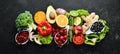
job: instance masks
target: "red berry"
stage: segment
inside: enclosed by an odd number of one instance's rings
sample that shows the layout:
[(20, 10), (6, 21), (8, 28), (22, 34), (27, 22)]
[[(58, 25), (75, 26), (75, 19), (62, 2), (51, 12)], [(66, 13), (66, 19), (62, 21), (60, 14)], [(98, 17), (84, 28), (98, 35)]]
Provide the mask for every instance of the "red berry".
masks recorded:
[(63, 41), (63, 43), (67, 40), (65, 39), (61, 40)]
[(64, 32), (65, 31), (61, 30), (58, 32), (62, 35)]
[(62, 42), (60, 41), (58, 41), (58, 44), (62, 44)]
[(58, 41), (59, 39), (59, 37), (55, 37), (55, 40)]
[(66, 35), (63, 37), (66, 39), (69, 37)]
[(65, 38), (62, 36), (60, 36), (60, 40), (63, 40)]
[(65, 28), (63, 31), (65, 35), (67, 34), (67, 30)]

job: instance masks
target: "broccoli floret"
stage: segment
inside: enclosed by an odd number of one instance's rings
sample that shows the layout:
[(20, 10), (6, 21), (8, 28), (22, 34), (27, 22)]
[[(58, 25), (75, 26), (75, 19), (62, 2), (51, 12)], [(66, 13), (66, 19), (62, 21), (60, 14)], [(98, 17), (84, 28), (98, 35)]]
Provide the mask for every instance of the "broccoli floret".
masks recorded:
[(30, 27), (35, 30), (37, 26), (35, 25), (33, 20), (32, 15), (29, 11), (25, 11), (24, 13), (20, 13), (17, 18), (15, 22), (16, 22), (16, 28), (19, 29), (17, 28), (21, 28), (25, 27), (30, 28)]

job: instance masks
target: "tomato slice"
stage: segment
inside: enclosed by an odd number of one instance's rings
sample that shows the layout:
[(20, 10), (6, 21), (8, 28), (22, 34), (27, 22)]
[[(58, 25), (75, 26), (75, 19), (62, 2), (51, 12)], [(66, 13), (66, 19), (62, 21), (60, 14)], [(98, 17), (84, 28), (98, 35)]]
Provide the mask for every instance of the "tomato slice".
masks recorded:
[(77, 45), (80, 45), (84, 43), (84, 38), (83, 34), (79, 35), (80, 36), (74, 35), (73, 38), (73, 43)]

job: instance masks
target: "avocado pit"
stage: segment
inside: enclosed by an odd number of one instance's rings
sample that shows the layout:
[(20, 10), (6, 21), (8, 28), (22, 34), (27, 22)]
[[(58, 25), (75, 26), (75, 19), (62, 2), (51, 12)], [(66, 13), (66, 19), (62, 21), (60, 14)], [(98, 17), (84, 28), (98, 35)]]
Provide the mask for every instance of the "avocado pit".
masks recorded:
[(50, 19), (55, 19), (55, 15), (54, 12), (51, 11), (49, 15), (50, 17)]

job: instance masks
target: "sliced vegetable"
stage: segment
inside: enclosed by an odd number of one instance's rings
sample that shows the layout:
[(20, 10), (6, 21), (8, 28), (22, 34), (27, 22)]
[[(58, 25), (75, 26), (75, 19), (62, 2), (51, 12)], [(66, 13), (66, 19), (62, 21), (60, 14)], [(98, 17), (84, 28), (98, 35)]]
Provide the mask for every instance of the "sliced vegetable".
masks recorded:
[(52, 26), (46, 21), (41, 22), (38, 26), (37, 29), (40, 34), (44, 36), (49, 35), (52, 31)]
[(74, 35), (72, 39), (73, 39), (73, 43), (77, 45), (80, 45), (84, 43), (84, 38), (83, 34), (79, 35)]
[(94, 34), (88, 34), (90, 35), (85, 35), (85, 44), (91, 45), (95, 45), (98, 38), (99, 38), (98, 35)]

